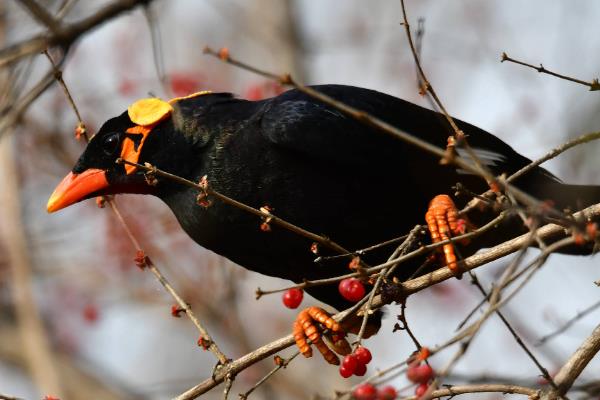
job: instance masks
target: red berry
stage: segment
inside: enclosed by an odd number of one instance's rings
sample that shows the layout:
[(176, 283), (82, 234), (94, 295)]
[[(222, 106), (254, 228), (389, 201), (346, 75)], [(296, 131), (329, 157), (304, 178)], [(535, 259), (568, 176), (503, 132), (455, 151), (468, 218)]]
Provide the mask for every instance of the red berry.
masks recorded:
[(415, 395), (418, 397), (420, 397), (425, 394), (429, 386), (428, 383), (422, 383), (418, 385), (415, 390)]
[(372, 384), (366, 383), (359, 386), (354, 390), (353, 395), (354, 399), (359, 400), (376, 400), (377, 396), (377, 390)]
[(342, 363), (342, 364), (339, 369), (340, 375), (345, 378), (349, 378), (354, 372), (355, 371), (348, 368)]
[(291, 309), (294, 309), (298, 307), (302, 301), (303, 297), (303, 290), (295, 288), (293, 288), (284, 292), (282, 299), (285, 306)]
[(350, 355), (345, 356), (342, 362), (343, 367), (344, 366), (353, 373), (356, 369), (356, 368), (359, 363), (357, 359), (353, 354), (348, 354)]
[(370, 352), (366, 347), (360, 346), (353, 353), (356, 358), (357, 362), (361, 364), (367, 364), (372, 360), (372, 356)]
[(411, 381), (415, 383), (426, 383), (433, 377), (434, 373), (433, 369), (429, 365), (424, 363), (425, 364), (414, 364), (410, 365), (407, 371), (407, 378)]
[(354, 371), (354, 375), (359, 376), (364, 376), (367, 370), (366, 364), (358, 363)]
[(347, 300), (352, 302), (356, 302), (363, 298), (365, 294), (365, 290), (364, 286), (361, 281), (355, 278), (348, 278), (340, 281), (338, 289), (341, 295)]
[(395, 400), (397, 397), (397, 392), (394, 387), (390, 386), (385, 386), (378, 391), (378, 395), (377, 400)]

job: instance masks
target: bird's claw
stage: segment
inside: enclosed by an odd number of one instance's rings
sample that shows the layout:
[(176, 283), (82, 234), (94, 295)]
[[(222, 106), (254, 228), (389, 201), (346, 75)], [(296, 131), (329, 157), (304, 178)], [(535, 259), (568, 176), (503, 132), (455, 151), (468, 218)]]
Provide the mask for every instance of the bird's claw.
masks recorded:
[[(433, 243), (448, 240), (454, 235), (460, 235), (465, 233), (467, 229), (467, 224), (466, 220), (458, 218), (458, 211), (452, 199), (447, 195), (438, 195), (432, 199), (425, 217)], [(461, 276), (453, 244), (449, 243), (442, 246), (442, 248), (446, 264), (457, 276)]]
[(339, 323), (332, 318), (328, 313), (321, 308), (317, 307), (309, 307), (299, 313), (293, 325), (293, 333), (296, 344), (299, 350), (304, 356), (308, 358), (312, 356), (312, 350), (308, 340), (317, 348), (324, 358), (329, 364), (338, 365), (340, 362), (338, 357), (327, 345), (323, 340), (320, 329), (316, 323), (320, 324), (329, 331), (333, 350), (343, 355), (349, 353), (350, 347), (344, 336)]

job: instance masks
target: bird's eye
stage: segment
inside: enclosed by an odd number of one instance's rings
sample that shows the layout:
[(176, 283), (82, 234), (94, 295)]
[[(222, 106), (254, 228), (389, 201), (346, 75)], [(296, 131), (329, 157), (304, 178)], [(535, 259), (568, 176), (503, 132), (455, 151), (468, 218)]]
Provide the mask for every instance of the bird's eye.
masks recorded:
[(116, 133), (112, 133), (105, 137), (102, 143), (102, 147), (104, 152), (108, 155), (113, 155), (117, 149), (118, 146), (120, 141), (119, 134), (115, 132)]

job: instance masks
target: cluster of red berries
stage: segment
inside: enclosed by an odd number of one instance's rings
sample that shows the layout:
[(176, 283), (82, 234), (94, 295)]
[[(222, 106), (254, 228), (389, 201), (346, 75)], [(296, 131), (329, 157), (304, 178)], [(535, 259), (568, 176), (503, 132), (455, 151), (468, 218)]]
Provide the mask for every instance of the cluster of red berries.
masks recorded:
[(395, 400), (397, 397), (397, 392), (394, 387), (390, 386), (386, 386), (382, 388), (378, 389), (370, 383), (366, 383), (357, 387), (352, 393), (353, 399), (358, 400)]
[(282, 297), (283, 304), (288, 308), (292, 309), (296, 309), (301, 303), (303, 299), (303, 290), (296, 288), (292, 288), (285, 291)]
[(430, 382), (434, 376), (434, 371), (430, 365), (426, 363), (421, 363), (419, 360), (410, 364), (407, 370), (407, 378), (412, 382), (420, 384), (415, 388), (415, 395), (418, 397), (422, 396), (427, 390)]
[(365, 290), (364, 286), (361, 281), (355, 278), (347, 278), (340, 281), (338, 288), (340, 294), (347, 300), (351, 302), (357, 302), (362, 299), (365, 295)]
[(357, 347), (353, 353), (346, 356), (343, 360), (340, 366), (339, 372), (342, 377), (347, 378), (353, 375), (360, 376), (364, 376), (367, 369), (366, 365), (372, 360), (371, 352), (365, 347), (361, 346)]

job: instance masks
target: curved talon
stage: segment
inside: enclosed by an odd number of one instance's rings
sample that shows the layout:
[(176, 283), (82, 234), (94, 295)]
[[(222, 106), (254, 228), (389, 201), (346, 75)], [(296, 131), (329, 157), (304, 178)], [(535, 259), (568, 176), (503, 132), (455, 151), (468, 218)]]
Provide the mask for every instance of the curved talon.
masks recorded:
[[(432, 199), (425, 217), (431, 236), (433, 244), (450, 239), (451, 234), (458, 235), (463, 234), (466, 230), (466, 222), (458, 218), (458, 211), (452, 199), (447, 195), (439, 195)], [(452, 243), (443, 245), (444, 257), (446, 264), (455, 274), (459, 274), (457, 258)]]
[[(339, 365), (339, 360), (337, 356), (327, 345), (322, 339), (319, 329), (314, 322), (318, 322), (334, 333), (341, 333), (340, 326), (329, 314), (319, 307), (310, 307), (301, 311), (298, 315), (293, 325), (293, 335), (297, 346), (299, 350), (304, 356), (308, 358), (312, 356), (312, 350), (307, 339), (318, 349), (328, 363), (336, 365)], [(338, 349), (337, 343), (340, 341), (339, 336), (341, 335), (336, 335), (336, 340), (333, 349), (337, 351)], [(345, 347), (340, 342), (340, 351), (344, 351)]]

